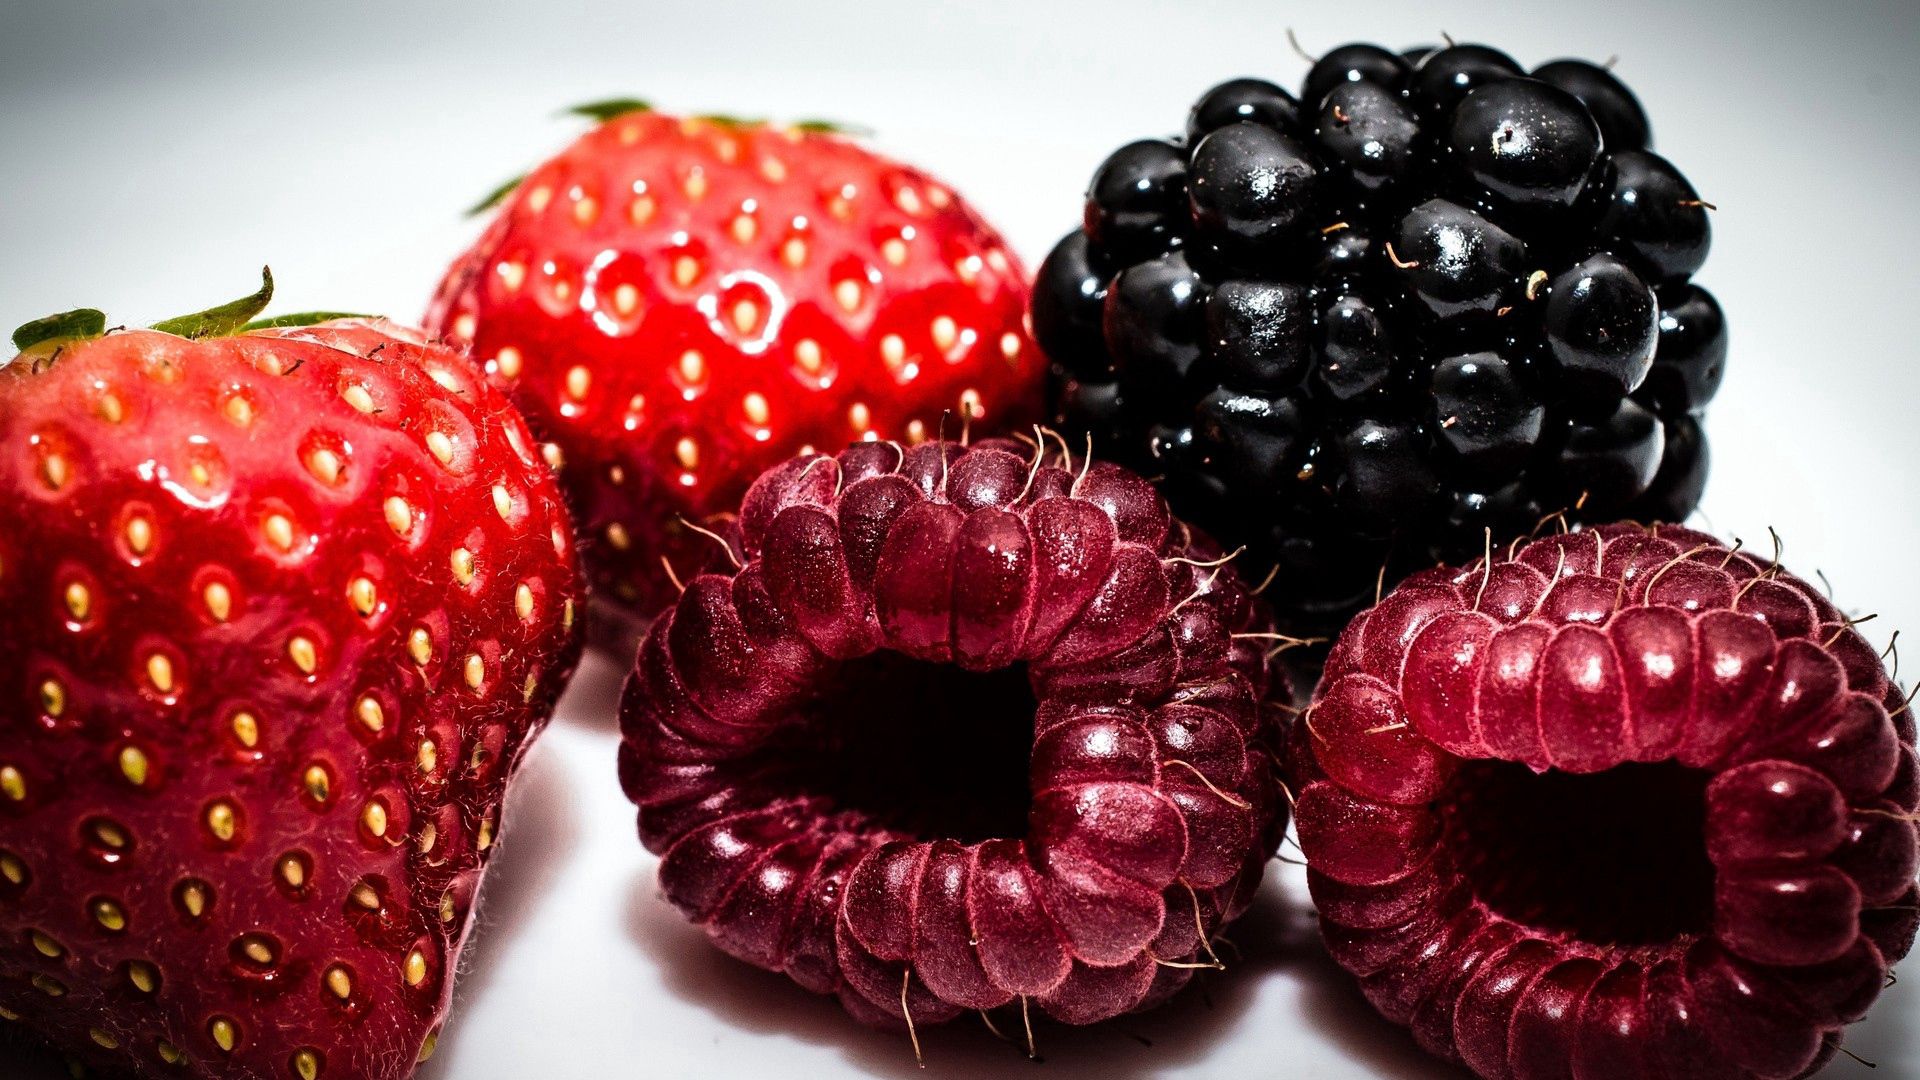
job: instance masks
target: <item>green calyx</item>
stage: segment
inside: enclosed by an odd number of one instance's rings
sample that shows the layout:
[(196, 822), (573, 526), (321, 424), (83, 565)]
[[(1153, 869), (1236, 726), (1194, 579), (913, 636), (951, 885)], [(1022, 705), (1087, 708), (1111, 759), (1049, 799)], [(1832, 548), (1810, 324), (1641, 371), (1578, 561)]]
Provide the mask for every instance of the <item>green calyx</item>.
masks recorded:
[[(195, 340), (230, 336), (257, 330), (306, 326), (337, 319), (371, 317), (355, 313), (332, 311), (313, 311), (258, 318), (271, 300), (274, 287), (270, 268), (263, 266), (261, 287), (251, 295), (195, 313), (153, 323), (151, 329)], [(17, 328), (12, 335), (13, 346), (22, 353), (57, 349), (65, 344), (98, 338), (106, 334), (106, 315), (98, 309), (82, 308), (33, 320)]]
[(526, 174), (521, 174), (507, 180), (467, 210), (465, 216), (470, 217), (477, 216), (499, 205), (526, 180)]
[(796, 121), (791, 125), (794, 129), (810, 133), (833, 134), (855, 137), (869, 137), (874, 133), (871, 128), (823, 119), (811, 118)]
[(603, 122), (628, 113), (652, 111), (653, 107), (650, 102), (643, 99), (624, 97), (610, 99), (573, 106), (564, 112), (569, 115), (579, 116)]
[[(602, 123), (629, 113), (653, 111), (651, 103), (645, 100), (631, 97), (621, 97), (576, 105), (562, 111), (561, 115), (585, 117)], [(497, 207), (522, 185), (528, 175), (523, 173), (508, 179), (470, 207), (463, 215), (471, 219)]]
[[(577, 105), (564, 110), (563, 115), (581, 116), (602, 123), (630, 113), (654, 111), (653, 103), (641, 98), (621, 97)], [(859, 135), (868, 134), (870, 130), (830, 120), (810, 118), (794, 121), (790, 127), (805, 132)], [(725, 113), (694, 114), (694, 119), (721, 126), (734, 127), (762, 126), (773, 122), (769, 118)], [(517, 184), (517, 179), (495, 195), (495, 200)]]
[(105, 334), (106, 315), (98, 309), (81, 308), (48, 316), (25, 323), (13, 331), (12, 342), (17, 351), (24, 353), (48, 347), (57, 347), (65, 343), (96, 338)]
[(262, 286), (252, 294), (199, 312), (160, 321), (152, 325), (152, 329), (195, 340), (232, 335), (241, 331), (264, 310), (272, 298), (274, 287), (270, 268), (262, 267)]
[[(601, 123), (634, 113), (653, 112), (652, 102), (635, 97), (617, 97), (573, 106), (562, 111), (561, 115), (582, 117)], [(796, 130), (809, 133), (864, 137), (872, 135), (871, 129), (818, 118), (797, 120), (788, 126)], [(464, 215), (469, 218), (481, 215), (499, 206), (524, 183), (528, 174), (521, 174), (505, 181), (469, 208)], [(720, 113), (697, 114), (692, 118), (717, 126), (743, 128), (761, 126), (774, 122), (767, 118)]]
[[(809, 118), (794, 121), (786, 125), (794, 130), (817, 134), (831, 134), (858, 137), (871, 135), (872, 130), (825, 119)], [(765, 126), (776, 122), (767, 117), (752, 117), (721, 113), (697, 114), (696, 119), (719, 126), (739, 128)]]
[(285, 314), (251, 320), (239, 329), (241, 333), (270, 329), (303, 327), (341, 319), (370, 319), (380, 317), (363, 313), (320, 310)]
[(753, 117), (722, 113), (695, 114), (694, 119), (717, 126), (739, 128), (761, 126), (770, 122), (766, 117)]

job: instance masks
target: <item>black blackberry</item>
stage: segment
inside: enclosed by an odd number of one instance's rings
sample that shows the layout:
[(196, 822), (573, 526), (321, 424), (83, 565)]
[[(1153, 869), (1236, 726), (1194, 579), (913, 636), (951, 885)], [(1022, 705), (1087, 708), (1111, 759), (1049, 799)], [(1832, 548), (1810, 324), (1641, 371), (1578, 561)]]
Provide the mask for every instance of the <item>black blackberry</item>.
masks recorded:
[(1421, 566), (1478, 552), (1490, 528), (1500, 543), (1563, 511), (1571, 520), (1680, 520), (1692, 511), (1704, 486), (1708, 455), (1699, 417), (1723, 377), (1727, 331), (1719, 304), (1690, 280), (1708, 252), (1708, 208), (1673, 165), (1649, 150), (1649, 121), (1632, 93), (1603, 66), (1561, 59), (1527, 72), (1507, 54), (1479, 44), (1391, 50), (1358, 43), (1330, 51), (1312, 66), (1298, 98), (1272, 83), (1243, 77), (1213, 87), (1192, 106), (1183, 135), (1121, 147), (1096, 172), (1082, 228), (1063, 239), (1040, 269), (1033, 299), (1034, 332), (1052, 360), (1055, 419), (1069, 431), (1094, 433), (1102, 453), (1161, 476), (1176, 508), (1284, 575), (1275, 595), (1301, 629), (1338, 620), (1372, 597), (1384, 565), (1389, 580)]

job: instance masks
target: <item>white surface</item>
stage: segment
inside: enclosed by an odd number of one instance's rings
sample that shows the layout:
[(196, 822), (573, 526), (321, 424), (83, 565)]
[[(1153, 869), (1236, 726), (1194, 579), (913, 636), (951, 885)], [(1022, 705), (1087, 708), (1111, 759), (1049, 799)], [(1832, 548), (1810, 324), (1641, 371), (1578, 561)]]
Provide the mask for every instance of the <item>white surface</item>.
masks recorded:
[[(1034, 263), (1075, 219), (1085, 179), (1106, 151), (1135, 136), (1178, 129), (1188, 100), (1222, 77), (1256, 73), (1296, 86), (1305, 66), (1284, 43), (1289, 24), (1311, 49), (1362, 38), (1409, 46), (1448, 33), (1501, 45), (1529, 64), (1565, 54), (1608, 57), (1650, 106), (1659, 145), (1720, 208), (1704, 283), (1723, 300), (1734, 328), (1730, 379), (1713, 409), (1709, 521), (1764, 548), (1768, 524), (1785, 535), (1792, 568), (1825, 570), (1845, 607), (1880, 613), (1873, 640), (1920, 620), (1920, 559), (1914, 558), (1917, 369), (1916, 202), (1919, 6), (1909, 3), (1691, 3), (1327, 5), (974, 2), (946, 5), (844, 3), (532, 4), (337, 2), (310, 5), (10, 3), (0, 5), (0, 325), (87, 303), (126, 321), (148, 321), (244, 293), (266, 260), (283, 287), (277, 310), (341, 307), (415, 317), (443, 265), (472, 233), (460, 208), (566, 141), (577, 128), (552, 114), (570, 103), (636, 92), (670, 109), (835, 117), (874, 127), (880, 147), (941, 173), (997, 221)], [(613, 774), (615, 666), (591, 663), (518, 785), (455, 1017), (427, 1080), (601, 1077), (919, 1076), (905, 1041), (855, 1028), (835, 1006), (715, 953), (662, 902)], [(1089, 1031), (1041, 1030), (1046, 1077), (1447, 1077), (1367, 1008), (1317, 948), (1298, 873), (1284, 872), (1233, 936), (1247, 956), (1239, 968), (1159, 1013)], [(1920, 1075), (1920, 990), (1899, 986), (1847, 1040), (1886, 1077)], [(969, 1023), (924, 1034), (932, 1075), (1028, 1074), (1015, 1052)], [(57, 1070), (0, 1063), (0, 1076), (55, 1077)], [(1830, 1075), (1868, 1075), (1842, 1057)]]

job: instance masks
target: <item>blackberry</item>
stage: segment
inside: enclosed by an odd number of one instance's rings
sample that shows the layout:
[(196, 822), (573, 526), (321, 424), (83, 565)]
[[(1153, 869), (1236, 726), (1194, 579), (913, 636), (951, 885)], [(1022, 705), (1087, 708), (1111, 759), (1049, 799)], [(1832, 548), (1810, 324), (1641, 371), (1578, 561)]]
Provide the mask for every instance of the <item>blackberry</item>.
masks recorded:
[(1335, 625), (1388, 583), (1421, 566), (1479, 553), (1490, 529), (1501, 544), (1559, 513), (1573, 520), (1683, 520), (1700, 500), (1709, 459), (1700, 417), (1724, 376), (1727, 325), (1717, 301), (1692, 281), (1709, 249), (1708, 207), (1674, 165), (1651, 151), (1649, 120), (1631, 91), (1602, 65), (1559, 59), (1527, 71), (1508, 54), (1480, 44), (1391, 50), (1360, 43), (1329, 51), (1312, 66), (1297, 97), (1271, 82), (1245, 77), (1214, 86), (1192, 106), (1182, 135), (1127, 144), (1100, 166), (1088, 193), (1084, 227), (1064, 238), (1040, 268), (1033, 298), (1033, 331), (1052, 362), (1052, 410), (1063, 430), (1094, 436), (1102, 454), (1162, 480), (1180, 513), (1251, 554), (1256, 576), (1277, 565), (1281, 616), (1296, 630)]

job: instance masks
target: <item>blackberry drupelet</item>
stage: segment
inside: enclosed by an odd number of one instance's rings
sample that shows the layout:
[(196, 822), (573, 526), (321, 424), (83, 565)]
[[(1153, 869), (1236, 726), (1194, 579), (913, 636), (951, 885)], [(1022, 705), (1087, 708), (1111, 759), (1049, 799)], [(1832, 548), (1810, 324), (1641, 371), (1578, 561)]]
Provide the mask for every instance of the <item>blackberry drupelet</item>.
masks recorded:
[(1083, 228), (1064, 237), (1040, 269), (1033, 300), (1034, 333), (1052, 361), (1053, 413), (1064, 430), (1094, 436), (1099, 452), (1163, 480), (1178, 510), (1281, 574), (1282, 617), (1299, 630), (1334, 625), (1372, 598), (1380, 580), (1481, 551), (1487, 529), (1502, 543), (1561, 510), (1574, 520), (1683, 520), (1699, 501), (1709, 460), (1699, 417), (1722, 379), (1727, 346), (1724, 316), (1712, 296), (1691, 282), (1709, 247), (1708, 207), (1671, 163), (1649, 151), (1649, 122), (1635, 96), (1601, 65), (1559, 59), (1528, 72), (1503, 52), (1477, 44), (1393, 51), (1359, 43), (1330, 51), (1311, 68), (1299, 99), (1270, 82), (1245, 77), (1219, 84), (1194, 103), (1183, 136), (1129, 143), (1099, 167), (1089, 191)]

